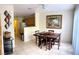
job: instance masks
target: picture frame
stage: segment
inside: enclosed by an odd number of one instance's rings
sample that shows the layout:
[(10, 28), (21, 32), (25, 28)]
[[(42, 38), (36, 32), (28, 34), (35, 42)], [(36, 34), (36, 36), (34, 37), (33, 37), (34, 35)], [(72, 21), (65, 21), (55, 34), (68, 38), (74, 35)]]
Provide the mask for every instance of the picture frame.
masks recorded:
[(61, 29), (62, 27), (62, 15), (47, 15), (46, 18), (46, 28), (57, 29)]
[(7, 10), (5, 10), (4, 13), (5, 17), (4, 22), (5, 20), (5, 25), (3, 26), (7, 29), (10, 27), (11, 23), (10, 18), (11, 20), (11, 15), (9, 14)]
[(34, 27), (35, 25), (35, 15), (31, 15), (33, 16), (29, 16), (25, 18), (24, 17), (25, 26), (28, 27)]

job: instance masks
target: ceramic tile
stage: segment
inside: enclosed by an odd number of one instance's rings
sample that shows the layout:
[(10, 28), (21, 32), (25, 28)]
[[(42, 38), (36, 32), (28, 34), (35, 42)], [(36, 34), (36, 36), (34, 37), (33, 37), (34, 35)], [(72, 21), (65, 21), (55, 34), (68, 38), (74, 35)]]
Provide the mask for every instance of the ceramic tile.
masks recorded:
[(73, 52), (72, 45), (68, 43), (61, 43), (59, 51), (57, 48), (57, 44), (56, 46), (55, 44), (51, 50), (47, 50), (47, 52), (44, 46), (41, 50), (35, 43), (35, 40), (27, 41), (29, 42), (24, 42), (19, 39), (16, 39), (16, 46), (12, 55), (73, 55)]

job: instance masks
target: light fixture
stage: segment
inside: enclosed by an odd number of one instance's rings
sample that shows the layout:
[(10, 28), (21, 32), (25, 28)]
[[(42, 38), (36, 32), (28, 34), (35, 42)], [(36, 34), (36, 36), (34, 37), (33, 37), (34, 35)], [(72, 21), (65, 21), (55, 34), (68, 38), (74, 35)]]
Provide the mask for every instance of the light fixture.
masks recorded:
[(32, 8), (28, 8), (28, 10), (32, 10)]
[(44, 9), (45, 9), (45, 4), (41, 4), (41, 8)]

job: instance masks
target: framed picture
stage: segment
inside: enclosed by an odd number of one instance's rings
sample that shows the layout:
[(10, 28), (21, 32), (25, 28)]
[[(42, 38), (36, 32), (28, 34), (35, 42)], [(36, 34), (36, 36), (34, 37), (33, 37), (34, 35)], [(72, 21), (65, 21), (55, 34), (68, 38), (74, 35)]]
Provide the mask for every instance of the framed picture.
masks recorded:
[(5, 20), (5, 28), (8, 29), (9, 28), (11, 24), (10, 19), (11, 19), (11, 15), (9, 14), (7, 10), (5, 10), (4, 13), (5, 17), (4, 22)]
[(27, 17), (23, 20), (25, 20), (25, 23), (26, 27), (34, 27), (35, 25), (35, 15), (33, 15), (28, 17)]
[(46, 18), (46, 27), (48, 28), (57, 29), (61, 29), (62, 27), (62, 15), (47, 15)]

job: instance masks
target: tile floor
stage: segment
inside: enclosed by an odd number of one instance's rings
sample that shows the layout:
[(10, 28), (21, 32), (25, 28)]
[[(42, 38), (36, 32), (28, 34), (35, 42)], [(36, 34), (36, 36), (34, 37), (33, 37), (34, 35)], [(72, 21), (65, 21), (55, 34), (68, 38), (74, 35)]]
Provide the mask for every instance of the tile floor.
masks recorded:
[(57, 46), (58, 45), (54, 45), (52, 49), (51, 50), (47, 50), (47, 52), (44, 46), (41, 50), (35, 43), (35, 40), (27, 41), (29, 42), (24, 42), (19, 39), (16, 39), (16, 46), (14, 50), (13, 54), (10, 55), (73, 55), (73, 52), (72, 45), (68, 43), (61, 43), (60, 45), (60, 49), (58, 51)]

